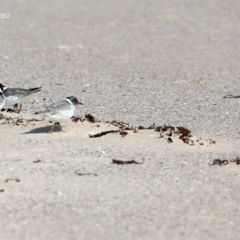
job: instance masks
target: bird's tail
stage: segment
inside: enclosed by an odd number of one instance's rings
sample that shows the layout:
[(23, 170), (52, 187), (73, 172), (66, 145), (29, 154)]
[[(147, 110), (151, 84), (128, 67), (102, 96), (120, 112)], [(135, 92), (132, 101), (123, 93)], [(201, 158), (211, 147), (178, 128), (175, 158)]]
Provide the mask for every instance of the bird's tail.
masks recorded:
[(27, 90), (30, 92), (35, 93), (41, 91), (41, 88), (43, 87), (37, 87), (35, 88), (31, 88)]

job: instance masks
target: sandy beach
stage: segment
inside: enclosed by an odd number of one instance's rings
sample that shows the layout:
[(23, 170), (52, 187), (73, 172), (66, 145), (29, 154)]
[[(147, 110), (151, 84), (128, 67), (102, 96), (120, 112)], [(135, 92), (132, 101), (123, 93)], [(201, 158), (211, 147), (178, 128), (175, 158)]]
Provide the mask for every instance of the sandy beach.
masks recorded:
[[(239, 116), (240, 92), (239, 46), (240, 38), (240, 5), (237, 0), (225, 1), (152, 0), (108, 1), (18, 0), (5, 0), (0, 3), (0, 82), (10, 87), (42, 87), (42, 91), (35, 94), (33, 98), (24, 104), (20, 114), (1, 112), (0, 119), (0, 239), (57, 239), (61, 240), (90, 239), (94, 240), (107, 239), (127, 240), (138, 239), (148, 240), (163, 239), (239, 239), (240, 165), (233, 161), (239, 156), (240, 132)], [(85, 120), (87, 114), (93, 115), (97, 122), (70, 120), (64, 123), (65, 134), (55, 127), (53, 134), (48, 134), (51, 124), (35, 113), (53, 102), (71, 95), (76, 96), (85, 105), (77, 106), (74, 116)], [(178, 138), (182, 135), (162, 135), (154, 128), (165, 125), (190, 129), (192, 142), (187, 143)], [(121, 132), (119, 127), (111, 123), (115, 121), (125, 123), (131, 129)], [(118, 131), (94, 138), (89, 136), (111, 130)], [(211, 165), (215, 159), (228, 161), (221, 165)], [(123, 161), (133, 161), (129, 164), (115, 164), (112, 159)], [(154, 123), (156, 127), (146, 129)]]

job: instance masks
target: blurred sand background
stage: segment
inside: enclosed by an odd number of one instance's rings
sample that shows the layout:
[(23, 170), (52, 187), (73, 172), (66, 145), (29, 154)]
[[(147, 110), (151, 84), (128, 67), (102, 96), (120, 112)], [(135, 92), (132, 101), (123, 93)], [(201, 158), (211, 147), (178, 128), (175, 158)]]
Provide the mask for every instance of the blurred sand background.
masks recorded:
[[(3, 112), (4, 116), (42, 119), (32, 114), (51, 102), (73, 95), (77, 96), (85, 105), (76, 109), (75, 116), (84, 117), (88, 112), (101, 121), (98, 128), (96, 123), (68, 121), (64, 125), (68, 133), (62, 133), (57, 130), (52, 135), (46, 134), (50, 124), (44, 121), (32, 122), (23, 125), (1, 124), (0, 167), (0, 239), (12, 239), (239, 239), (240, 167), (233, 163), (223, 166), (208, 166), (215, 158), (232, 159), (239, 155), (240, 134), (239, 113), (239, 98), (223, 98), (226, 94), (240, 95), (240, 1), (202, 0), (197, 1), (183, 0), (131, 0), (127, 1), (87, 0), (41, 0), (1, 0), (0, 13), (10, 13), (10, 18), (0, 18), (0, 82), (10, 87), (33, 87), (42, 86), (43, 91), (30, 101), (24, 104), (20, 115)], [(191, 130), (193, 135), (199, 138), (216, 140), (216, 145), (199, 145), (190, 146), (178, 140), (170, 144), (152, 130), (145, 130), (122, 137), (118, 134), (112, 134), (97, 138), (89, 138), (89, 134), (117, 128), (104, 122), (114, 120), (124, 121), (134, 126), (149, 126), (154, 122), (158, 125), (170, 124), (174, 126), (183, 126)], [(113, 159), (144, 161), (142, 165), (112, 165)], [(82, 173), (93, 173), (98, 175), (77, 176), (76, 171)], [(9, 181), (5, 179), (19, 179), (21, 182)]]

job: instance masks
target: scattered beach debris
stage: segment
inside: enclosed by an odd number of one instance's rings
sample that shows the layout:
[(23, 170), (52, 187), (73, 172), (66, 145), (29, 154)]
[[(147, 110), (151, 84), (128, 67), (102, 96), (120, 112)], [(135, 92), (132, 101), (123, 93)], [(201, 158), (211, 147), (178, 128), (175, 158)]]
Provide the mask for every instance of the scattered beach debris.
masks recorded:
[(148, 127), (140, 126), (138, 126), (138, 130), (146, 130), (155, 129), (155, 123), (154, 123)]
[(10, 179), (6, 179), (5, 182), (13, 181), (18, 182), (19, 182), (21, 181), (17, 178), (8, 178)]
[(36, 125), (32, 122), (35, 122), (42, 121), (42, 120), (34, 118), (30, 119), (25, 119), (20, 116), (21, 117), (14, 117), (4, 116), (2, 113), (0, 116), (0, 120), (6, 120), (0, 124), (3, 124), (1, 125), (8, 124), (13, 124), (14, 126), (18, 126), (22, 125), (26, 126), (29, 123), (33, 124), (31, 125)]
[(98, 122), (94, 116), (90, 114), (86, 114), (85, 117), (85, 118), (80, 117), (76, 116), (71, 117), (72, 121), (74, 122), (78, 122), (78, 121), (82, 122), (87, 121), (93, 123)]
[[(155, 123), (154, 123), (148, 127), (145, 127), (140, 125), (137, 127), (133, 126), (128, 123), (121, 121), (114, 120), (110, 122), (108, 121), (102, 123), (107, 123), (112, 125), (118, 128), (120, 130), (114, 130), (106, 131), (96, 134), (92, 135), (88, 134), (90, 138), (99, 137), (110, 133), (114, 133), (119, 132), (122, 137), (123, 137), (129, 134), (130, 133), (126, 131), (133, 131), (133, 133), (137, 133), (141, 130), (152, 130), (154, 129), (155, 131), (160, 133), (160, 137), (158, 138), (163, 138), (169, 143), (174, 143), (176, 137), (181, 140), (186, 144), (187, 144), (191, 146), (197, 145), (210, 147), (209, 146), (216, 144), (216, 141), (215, 141), (211, 139), (204, 139), (200, 138), (198, 139), (192, 135), (191, 131), (188, 129), (182, 126), (177, 126), (177, 127), (170, 125), (156, 126)], [(97, 121), (95, 117), (90, 114), (86, 114), (84, 120), (83, 118), (74, 116), (71, 118), (73, 122), (83, 121), (87, 120), (94, 123), (95, 122), (100, 122), (99, 120)], [(100, 127), (99, 123), (96, 127)]]
[(222, 166), (222, 165), (226, 165), (230, 162), (227, 160), (225, 160), (215, 159), (212, 164), (209, 164), (209, 166), (217, 165)]
[(226, 165), (230, 162), (234, 162), (239, 165), (240, 163), (240, 156), (236, 156), (234, 159), (230, 160), (225, 160), (217, 159), (213, 160), (213, 163), (211, 164), (208, 165), (210, 166), (216, 165), (223, 166), (221, 165)]
[(236, 95), (230, 94), (228, 95), (226, 95), (222, 98), (240, 98), (240, 95)]
[(240, 164), (240, 156), (238, 156), (234, 159), (229, 161), (231, 162), (235, 162), (236, 164)]
[(90, 114), (86, 114), (85, 117), (86, 120), (92, 123), (95, 123), (96, 122), (95, 117)]
[(4, 192), (5, 190), (4, 189), (0, 189), (0, 192)]
[(152, 124), (152, 125), (147, 128), (148, 129), (155, 129), (155, 123)]
[(118, 130), (107, 130), (109, 131), (105, 131), (95, 134), (91, 135), (90, 133), (89, 136), (91, 138), (95, 138), (103, 136), (107, 134), (113, 133), (117, 133), (120, 131)]
[(76, 117), (74, 116), (72, 117), (71, 118), (73, 122), (79, 122), (77, 121), (83, 122), (86, 120), (80, 117)]
[(192, 136), (191, 132), (190, 130), (186, 128), (181, 126), (177, 127), (171, 126), (172, 125), (166, 126), (168, 125), (162, 125), (164, 126), (159, 126), (155, 128), (155, 131), (160, 132), (160, 138), (163, 138), (165, 136), (167, 137), (167, 141), (172, 143), (173, 142), (172, 137), (174, 136), (178, 136), (180, 140), (187, 144), (193, 143), (190, 140), (190, 139)]
[[(149, 130), (154, 129), (155, 131), (160, 133), (160, 137), (158, 138), (165, 138), (165, 140), (169, 143), (174, 143), (174, 138), (177, 138), (176, 137), (181, 140), (185, 143), (191, 146), (196, 145), (202, 146), (204, 145), (208, 147), (217, 143), (215, 141), (211, 139), (207, 139), (203, 140), (202, 138), (197, 139), (192, 135), (190, 130), (182, 126), (178, 126), (176, 127), (169, 125), (158, 126), (156, 127), (154, 122), (150, 127), (145, 127), (141, 126), (137, 127), (132, 126), (127, 123), (121, 121), (117, 121), (115, 120), (109, 123), (120, 129), (118, 130), (112, 130), (103, 132), (93, 135), (89, 135), (89, 137), (100, 137), (109, 133), (114, 133), (119, 132), (122, 137), (126, 136), (129, 133), (126, 131), (133, 131), (133, 133), (136, 133), (140, 131), (138, 130)], [(108, 123), (110, 122), (105, 122)]]
[(75, 173), (76, 175), (81, 176), (99, 176), (97, 174), (93, 173), (81, 173), (80, 171), (76, 170)]
[(160, 132), (160, 137), (158, 138), (165, 138), (168, 143), (172, 143), (174, 142), (174, 138), (179, 137), (177, 138), (181, 140), (185, 143), (191, 146), (196, 145), (198, 145), (197, 144), (201, 146), (205, 145), (207, 146), (211, 145), (216, 144), (216, 141), (214, 141), (211, 139), (207, 139), (203, 140), (202, 138), (196, 139), (192, 134), (190, 130), (182, 126), (178, 126), (176, 127), (169, 125), (165, 125), (161, 126), (157, 126), (155, 129), (156, 132)]
[[(209, 139), (204, 139), (206, 140), (200, 139), (202, 138), (197, 139), (192, 135), (190, 130), (182, 126), (177, 126), (177, 127), (169, 125), (157, 126), (154, 123), (148, 127), (140, 126), (136, 127), (122, 121), (114, 120), (110, 122), (107, 121), (102, 123), (109, 123), (118, 128), (120, 130), (114, 130), (104, 131), (93, 135), (89, 134), (89, 138), (95, 138), (103, 136), (110, 133), (119, 133), (123, 137), (130, 133), (126, 131), (133, 131), (133, 133), (137, 133), (141, 130), (150, 130), (154, 129), (155, 131), (161, 133), (159, 138), (163, 138), (169, 143), (174, 143), (176, 137), (181, 140), (185, 143), (191, 146), (196, 145), (209, 147), (210, 146), (216, 144), (216, 141)], [(5, 116), (2, 114), (0, 114), (0, 120), (6, 120), (0, 123), (1, 124), (12, 124), (16, 126), (21, 126), (19, 125), (27, 126), (28, 122), (35, 126), (34, 122), (43, 121), (39, 119), (34, 118), (30, 119), (25, 119), (21, 117), (15, 117)], [(74, 116), (71, 118), (73, 122), (78, 122), (78, 121), (82, 122), (87, 121), (92, 123), (101, 122), (94, 117), (94, 116), (90, 114), (85, 114), (85, 118)], [(98, 124), (95, 126), (100, 127), (100, 125)]]
[(6, 112), (13, 113), (15, 112), (15, 107), (14, 109), (8, 108), (7, 110), (6, 108)]
[(129, 160), (125, 161), (127, 160), (122, 160), (112, 159), (112, 163), (115, 164), (123, 165), (128, 164), (143, 164), (144, 163), (144, 159), (143, 162), (139, 162), (141, 163), (134, 161), (136, 160)]
[(119, 132), (122, 137), (126, 136), (128, 133), (128, 132), (124, 130), (120, 130), (120, 132)]
[[(109, 122), (113, 125), (117, 127), (122, 130), (133, 130), (135, 133), (139, 131), (138, 130), (150, 129), (154, 129), (155, 128), (155, 124), (154, 122), (151, 126), (147, 127), (141, 126), (136, 127), (132, 126), (129, 124), (122, 121), (118, 121), (114, 120), (111, 122)], [(107, 121), (106, 123), (108, 123)]]
[(122, 130), (134, 130), (134, 127), (129, 125), (130, 124), (120, 121), (112, 120), (114, 121), (110, 122), (112, 125), (117, 127)]
[(33, 161), (33, 163), (41, 163), (43, 161), (41, 160), (37, 160)]

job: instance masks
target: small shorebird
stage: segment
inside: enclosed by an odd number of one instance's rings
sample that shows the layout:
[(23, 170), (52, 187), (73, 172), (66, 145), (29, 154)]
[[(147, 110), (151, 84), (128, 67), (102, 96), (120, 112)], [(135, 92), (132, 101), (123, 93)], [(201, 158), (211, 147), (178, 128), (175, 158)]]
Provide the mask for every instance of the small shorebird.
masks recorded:
[(17, 105), (15, 112), (20, 112), (22, 108), (22, 103), (32, 98), (32, 94), (41, 91), (41, 87), (32, 88), (28, 89), (18, 88), (9, 88), (0, 83), (0, 88), (3, 93), (5, 97), (5, 106), (7, 107), (11, 107)]
[(65, 121), (69, 119), (73, 116), (75, 110), (75, 106), (78, 104), (81, 104), (82, 106), (82, 103), (78, 101), (78, 99), (74, 96), (70, 96), (65, 99), (54, 103), (53, 103), (46, 108), (45, 110), (38, 112), (34, 113), (37, 114), (43, 114), (44, 119), (45, 119), (51, 122), (52, 124), (51, 130), (47, 133), (53, 133), (53, 129), (55, 125), (58, 125), (60, 127), (61, 131), (65, 132), (60, 124), (61, 121)]

